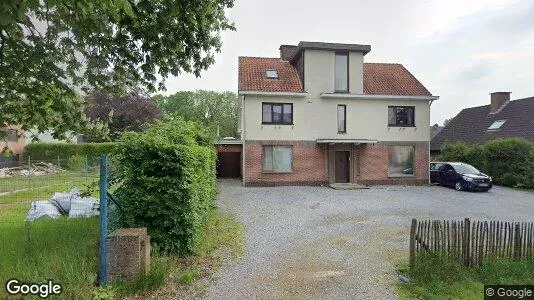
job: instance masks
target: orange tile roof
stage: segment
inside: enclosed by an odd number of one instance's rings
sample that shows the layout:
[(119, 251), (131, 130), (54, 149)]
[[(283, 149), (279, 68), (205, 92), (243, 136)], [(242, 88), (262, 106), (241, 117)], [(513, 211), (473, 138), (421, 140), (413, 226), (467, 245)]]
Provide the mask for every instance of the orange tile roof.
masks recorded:
[(430, 92), (401, 64), (382, 63), (364, 63), (364, 80), (363, 84), (364, 94), (391, 95), (414, 96), (431, 96)]
[[(301, 84), (296, 70), (290, 63), (279, 58), (247, 57), (239, 57), (239, 91), (253, 91), (276, 92), (302, 92)], [(278, 79), (268, 79), (266, 76), (266, 69), (275, 69), (278, 74)]]
[[(284, 61), (279, 58), (249, 57), (239, 57), (239, 91), (287, 92), (303, 92), (300, 80), (298, 76), (296, 68), (287, 61)], [(364, 63), (364, 72), (363, 84), (364, 94), (387, 95), (418, 96), (430, 96), (431, 94), (406, 68), (400, 64), (378, 63)], [(277, 70), (279, 79), (268, 79), (266, 76), (266, 69), (273, 69)]]

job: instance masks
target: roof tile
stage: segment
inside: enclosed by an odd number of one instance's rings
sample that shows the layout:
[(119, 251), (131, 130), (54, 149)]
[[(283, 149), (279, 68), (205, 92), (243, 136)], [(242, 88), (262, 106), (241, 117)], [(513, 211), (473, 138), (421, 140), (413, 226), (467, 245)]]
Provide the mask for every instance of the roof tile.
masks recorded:
[[(296, 68), (288, 62), (277, 58), (249, 57), (239, 57), (239, 91), (289, 92), (303, 92), (300, 80), (298, 76)], [(365, 63), (363, 73), (364, 73), (363, 84), (364, 94), (383, 95), (420, 96), (431, 96), (431, 93), (405, 68), (400, 64), (372, 63)], [(265, 72), (268, 69), (276, 69), (280, 79), (267, 79)]]
[(364, 94), (391, 95), (414, 96), (431, 96), (430, 92), (401, 64), (382, 63), (364, 63), (364, 80), (363, 84), (364, 90)]
[[(279, 58), (245, 57), (239, 57), (239, 91), (253, 91), (276, 92), (303, 92), (299, 78), (296, 70), (288, 61), (283, 61)], [(278, 79), (268, 79), (266, 76), (266, 69), (275, 69), (278, 74)]]

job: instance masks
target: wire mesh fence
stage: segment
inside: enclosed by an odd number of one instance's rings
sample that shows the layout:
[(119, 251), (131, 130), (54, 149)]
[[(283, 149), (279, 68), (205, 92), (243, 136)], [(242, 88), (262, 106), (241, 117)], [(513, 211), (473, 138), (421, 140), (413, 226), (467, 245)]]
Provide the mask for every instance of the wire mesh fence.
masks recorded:
[[(66, 298), (81, 299), (87, 298), (98, 281), (99, 263), (99, 224), (100, 201), (99, 184), (100, 172), (99, 157), (74, 156), (67, 159), (57, 159), (44, 161), (32, 160), (30, 156), (20, 160), (18, 165), (0, 166), (0, 256), (2, 260), (0, 267), (0, 280), (4, 282), (13, 278), (26, 282), (42, 282), (50, 279), (63, 284), (62, 296)], [(115, 202), (110, 201), (112, 207), (108, 211), (113, 212), (105, 218), (111, 216), (109, 232), (119, 226), (118, 211)], [(4, 297), (5, 289), (0, 289), (0, 298)]]

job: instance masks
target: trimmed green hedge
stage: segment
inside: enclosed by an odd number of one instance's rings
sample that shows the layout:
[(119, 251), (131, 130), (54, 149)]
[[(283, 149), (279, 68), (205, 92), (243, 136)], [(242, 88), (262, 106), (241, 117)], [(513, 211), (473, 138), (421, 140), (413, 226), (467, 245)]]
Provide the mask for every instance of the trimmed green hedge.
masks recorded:
[(181, 120), (164, 122), (155, 122), (145, 133), (125, 133), (119, 141), (113, 158), (121, 181), (115, 193), (124, 205), (123, 225), (129, 227), (146, 227), (151, 237), (152, 246), (158, 251), (186, 254), (196, 253), (201, 230), (216, 193), (216, 179), (215, 166), (217, 157), (209, 136), (204, 129), (195, 123)]
[(440, 159), (444, 161), (459, 161), (469, 163), (484, 172), (493, 177), (494, 183), (507, 186), (526, 188), (534, 188), (534, 143), (522, 138), (508, 138), (506, 139), (498, 139), (490, 141), (484, 144), (473, 145), (469, 145), (465, 143), (447, 143), (442, 147)]
[(110, 154), (116, 145), (116, 143), (106, 142), (108, 143), (82, 143), (78, 144), (62, 143), (32, 143), (26, 146), (23, 153), (24, 159), (30, 157), (32, 161), (54, 161), (58, 159), (64, 160), (69, 159), (74, 156), (86, 156), (92, 158), (98, 157), (102, 155)]

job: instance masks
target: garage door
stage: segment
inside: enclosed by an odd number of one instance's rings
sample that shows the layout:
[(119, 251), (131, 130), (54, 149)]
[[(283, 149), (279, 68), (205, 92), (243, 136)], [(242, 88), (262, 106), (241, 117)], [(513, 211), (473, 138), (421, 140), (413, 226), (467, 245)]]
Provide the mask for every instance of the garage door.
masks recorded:
[(237, 178), (241, 177), (240, 166), (240, 158), (241, 152), (218, 152), (217, 176), (220, 178)]

